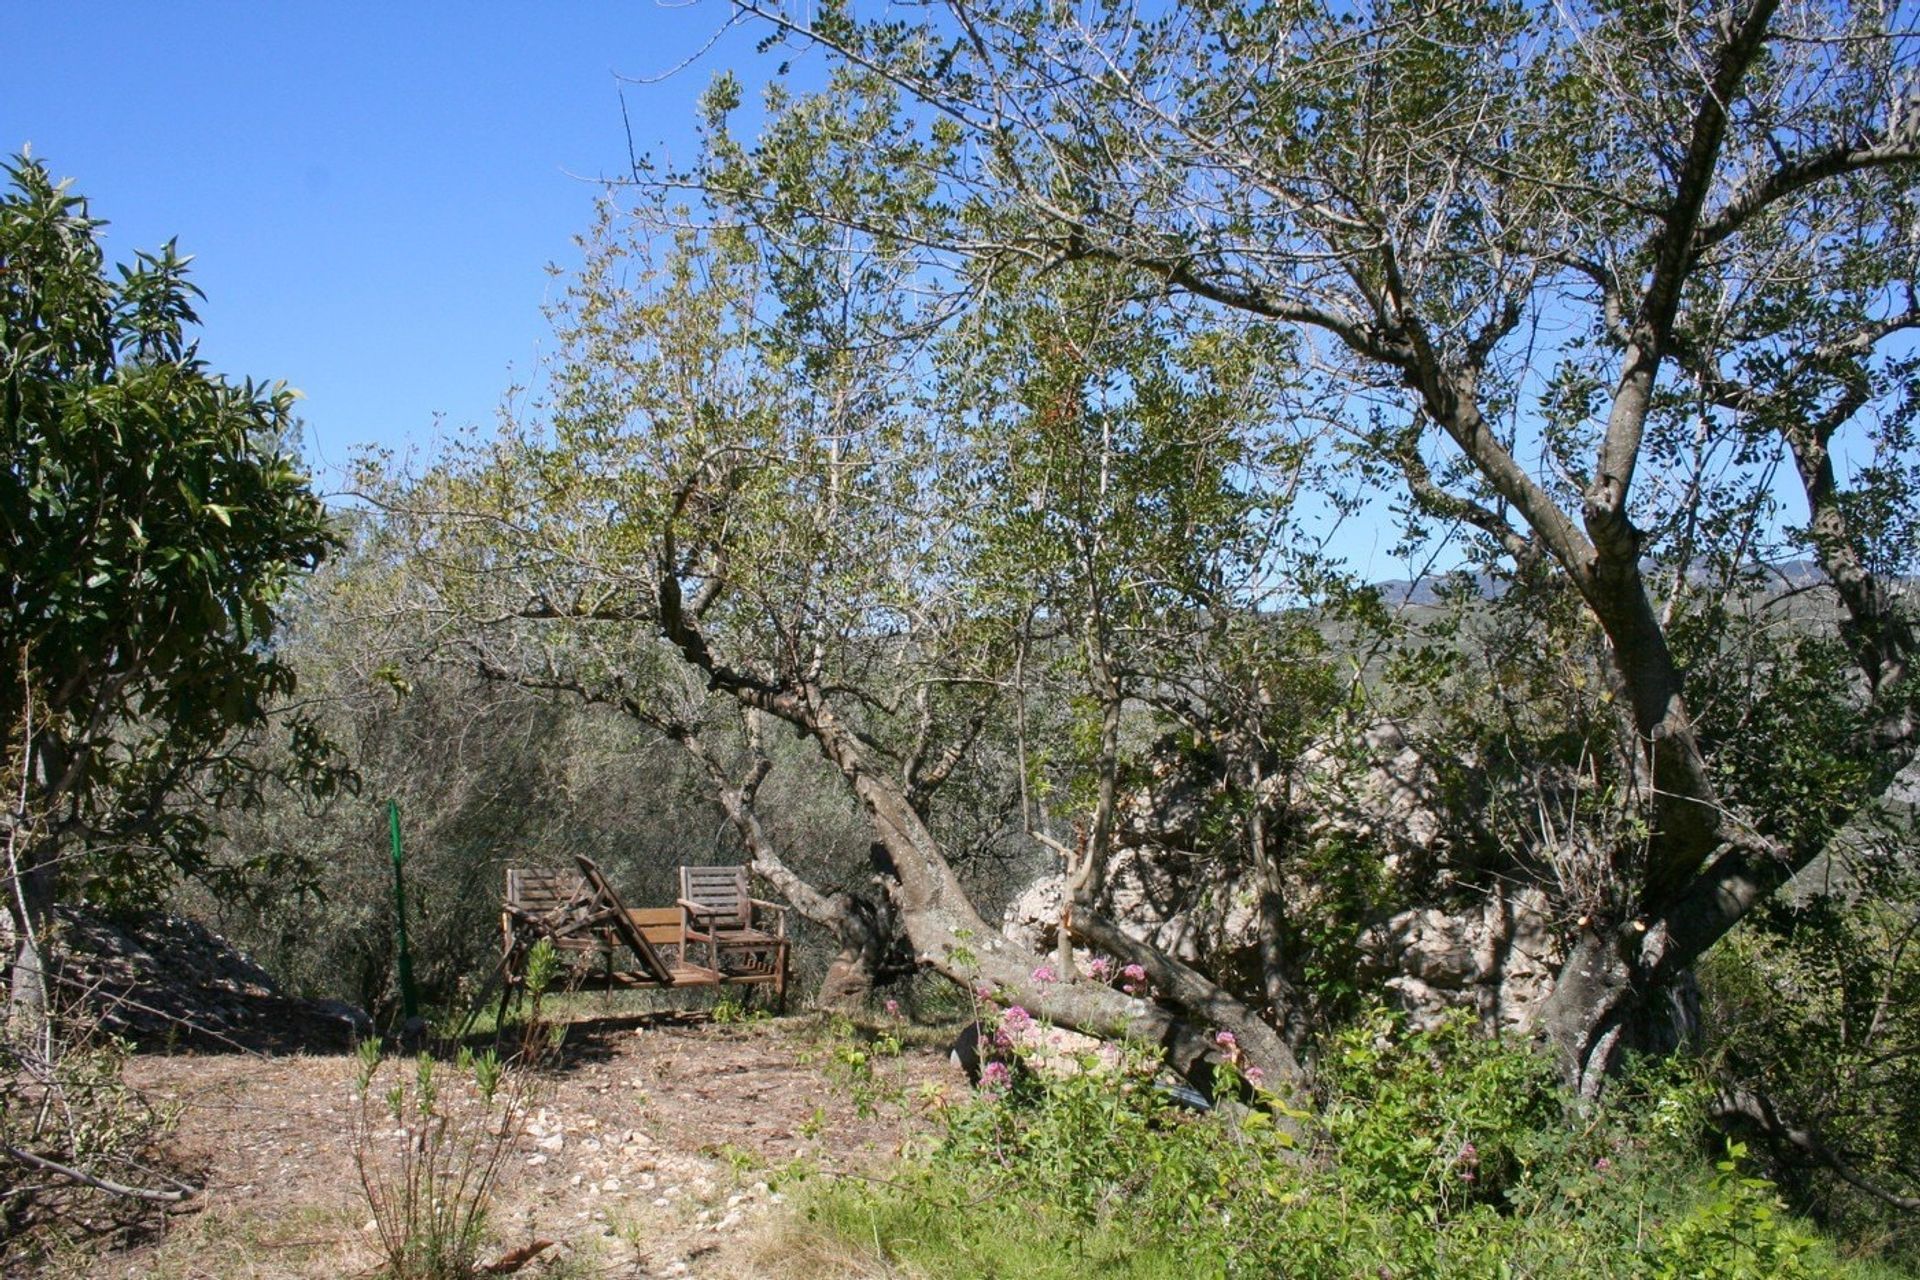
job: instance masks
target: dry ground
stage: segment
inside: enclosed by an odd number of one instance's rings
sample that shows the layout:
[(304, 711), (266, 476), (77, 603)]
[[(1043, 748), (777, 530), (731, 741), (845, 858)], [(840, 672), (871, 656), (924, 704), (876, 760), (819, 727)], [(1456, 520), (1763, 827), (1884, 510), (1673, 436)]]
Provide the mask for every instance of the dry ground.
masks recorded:
[[(719, 1025), (694, 1014), (594, 1018), (572, 1024), (562, 1064), (552, 1071), (511, 1156), (493, 1219), (489, 1258), (539, 1239), (557, 1242), (520, 1275), (732, 1277), (780, 1273), (761, 1260), (767, 1237), (795, 1240), (782, 1189), (808, 1170), (869, 1175), (882, 1170), (904, 1144), (930, 1131), (937, 1095), (965, 1087), (937, 1047), (911, 1048), (878, 1066), (898, 1102), (862, 1108), (858, 1091), (831, 1082), (831, 1043), (821, 1019), (802, 1018)], [(174, 1142), (189, 1167), (201, 1169), (206, 1188), (189, 1210), (171, 1216), (159, 1238), (129, 1251), (48, 1268), (46, 1273), (133, 1278), (341, 1277), (376, 1273), (375, 1238), (353, 1163), (351, 1056), (139, 1056), (128, 1067), (129, 1082), (182, 1107)]]

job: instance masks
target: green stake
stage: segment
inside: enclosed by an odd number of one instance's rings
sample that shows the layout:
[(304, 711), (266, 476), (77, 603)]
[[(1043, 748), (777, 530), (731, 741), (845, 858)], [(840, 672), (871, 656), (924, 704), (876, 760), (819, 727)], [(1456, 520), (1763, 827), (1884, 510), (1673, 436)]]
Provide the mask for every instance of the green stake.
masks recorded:
[(402, 868), (403, 857), (399, 807), (397, 801), (389, 799), (388, 807), (391, 836), (395, 908), (397, 932), (397, 968), (403, 1003), (403, 1013), (408, 1022), (418, 1017), (418, 1004), (413, 977), (406, 922), (405, 898)]

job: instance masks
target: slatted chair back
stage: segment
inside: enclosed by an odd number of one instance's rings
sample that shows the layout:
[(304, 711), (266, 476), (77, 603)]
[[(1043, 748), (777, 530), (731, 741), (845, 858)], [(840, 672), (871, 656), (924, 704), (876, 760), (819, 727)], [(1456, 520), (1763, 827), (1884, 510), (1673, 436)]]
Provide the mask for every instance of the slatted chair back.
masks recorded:
[(608, 948), (605, 939), (591, 929), (592, 901), (591, 889), (579, 874), (551, 868), (508, 868), (506, 875), (506, 927), (510, 944), (516, 921), (548, 939), (557, 950), (576, 952), (604, 951)]
[(508, 868), (507, 873), (507, 906), (509, 910), (527, 914), (543, 914), (566, 906), (582, 893), (585, 887), (578, 873), (546, 868)]
[(700, 907), (702, 916), (710, 921), (712, 928), (724, 930), (745, 930), (752, 926), (752, 905), (749, 893), (747, 868), (736, 866), (684, 866), (680, 868), (681, 898)]

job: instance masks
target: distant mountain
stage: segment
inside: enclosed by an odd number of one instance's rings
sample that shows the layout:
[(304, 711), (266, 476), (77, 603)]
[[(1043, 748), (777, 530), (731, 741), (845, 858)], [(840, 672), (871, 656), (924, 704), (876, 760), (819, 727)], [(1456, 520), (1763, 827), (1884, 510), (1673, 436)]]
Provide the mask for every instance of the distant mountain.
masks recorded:
[(1431, 605), (1440, 603), (1443, 598), (1464, 593), (1480, 599), (1493, 599), (1503, 595), (1509, 585), (1504, 578), (1485, 572), (1471, 573), (1458, 571), (1448, 574), (1424, 575), (1414, 580), (1400, 579), (1381, 581), (1371, 585), (1379, 592), (1383, 602), (1389, 605)]
[[(1504, 594), (1509, 584), (1504, 578), (1485, 572), (1455, 571), (1451, 573), (1424, 575), (1414, 580), (1400, 579), (1385, 580), (1372, 584), (1388, 605), (1432, 605), (1463, 592), (1480, 599), (1495, 599)], [(1797, 558), (1765, 565), (1769, 588), (1777, 590), (1795, 590), (1824, 583), (1827, 575), (1814, 560)], [(1703, 566), (1695, 571), (1695, 580), (1706, 580), (1710, 571)], [(1651, 572), (1655, 567), (1649, 560), (1642, 569)]]

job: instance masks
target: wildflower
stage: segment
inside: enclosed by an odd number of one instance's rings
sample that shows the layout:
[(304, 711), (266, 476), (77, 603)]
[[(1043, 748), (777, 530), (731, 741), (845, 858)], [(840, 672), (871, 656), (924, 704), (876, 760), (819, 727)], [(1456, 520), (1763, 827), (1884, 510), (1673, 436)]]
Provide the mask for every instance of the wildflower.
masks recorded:
[(1264, 1079), (1264, 1071), (1256, 1066), (1248, 1068), (1245, 1073), (1248, 1082), (1257, 1087), (1261, 1085)]
[(1138, 982), (1145, 982), (1147, 975), (1142, 965), (1135, 963), (1123, 967), (1122, 976), (1129, 981)]
[(1111, 976), (1112, 968), (1111, 961), (1105, 957), (1094, 957), (1088, 964), (1089, 975), (1096, 980), (1105, 982)]
[(1032, 971), (1031, 978), (1036, 983), (1044, 985), (1058, 981), (1057, 972), (1049, 965), (1043, 964)]
[(886, 1013), (891, 1017), (898, 1017), (900, 1010), (899, 1002), (895, 999), (887, 999), (884, 1006)]
[(1476, 1145), (1471, 1142), (1467, 1142), (1462, 1146), (1457, 1160), (1464, 1165), (1472, 1165), (1477, 1164), (1478, 1157)]
[(993, 999), (995, 994), (992, 988), (984, 983), (976, 985), (973, 989), (974, 996), (979, 999), (985, 1001)]
[(1214, 1038), (1217, 1045), (1222, 1049), (1231, 1050), (1238, 1044), (1235, 1036), (1230, 1030), (1222, 1029), (1217, 1031)]
[(1593, 1167), (1596, 1172), (1604, 1174), (1611, 1168), (1611, 1160), (1603, 1156), (1596, 1160)]
[(982, 1071), (981, 1082), (984, 1088), (997, 1091), (1010, 1086), (1012, 1077), (1009, 1067), (1004, 1062), (994, 1061), (988, 1063)]
[(1015, 1005), (1009, 1007), (1004, 1013), (1001, 1020), (1002, 1026), (1009, 1033), (1017, 1034), (1027, 1028), (1032, 1022), (1031, 1015), (1021, 1006)]

